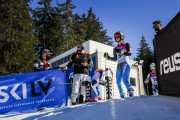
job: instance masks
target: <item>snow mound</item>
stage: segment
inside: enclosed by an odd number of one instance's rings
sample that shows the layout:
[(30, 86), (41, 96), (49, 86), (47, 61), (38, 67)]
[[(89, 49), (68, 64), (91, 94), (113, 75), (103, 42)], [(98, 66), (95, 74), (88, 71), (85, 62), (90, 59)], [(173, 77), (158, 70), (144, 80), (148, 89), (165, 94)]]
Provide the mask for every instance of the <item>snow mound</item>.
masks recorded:
[(2, 115), (0, 116), (0, 120), (93, 120), (91, 119), (98, 120), (150, 120), (180, 120), (180, 97), (164, 96), (158, 95), (160, 96), (143, 96), (130, 98), (126, 98), (125, 100), (116, 99), (106, 100), (105, 101), (88, 103), (60, 108), (47, 108), (41, 111), (31, 113), (16, 115), (9, 115), (4, 116)]

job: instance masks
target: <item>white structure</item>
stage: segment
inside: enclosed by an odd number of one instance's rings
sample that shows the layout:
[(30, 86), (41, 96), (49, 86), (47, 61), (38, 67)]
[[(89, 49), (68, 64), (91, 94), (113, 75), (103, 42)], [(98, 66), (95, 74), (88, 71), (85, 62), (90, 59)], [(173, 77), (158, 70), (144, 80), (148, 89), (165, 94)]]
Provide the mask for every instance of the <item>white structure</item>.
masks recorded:
[[(108, 60), (105, 60), (104, 56), (104, 52), (108, 52), (111, 57), (113, 53), (113, 47), (108, 45), (103, 44), (95, 41), (90, 40), (83, 43), (85, 50), (85, 51), (89, 53), (93, 56), (95, 56), (96, 64), (96, 69), (99, 68), (104, 68), (108, 67), (112, 69), (114, 74), (113, 75), (113, 96), (114, 98), (118, 98), (120, 97), (116, 83), (116, 72), (117, 62), (112, 61)], [(144, 89), (142, 71), (142, 65), (139, 65), (137, 61), (129, 60), (129, 64), (131, 65), (130, 80), (130, 82), (132, 86), (135, 91), (134, 92), (135, 94), (133, 95), (138, 96), (143, 95), (145, 94)], [(65, 66), (68, 62), (72, 53), (76, 52), (77, 48), (75, 47), (63, 53), (64, 54), (59, 55), (56, 57), (51, 59), (50, 62), (51, 62), (53, 67), (58, 66), (58, 65)], [(102, 98), (105, 98), (105, 89), (102, 85), (101, 87), (102, 94)], [(125, 86), (123, 87), (127, 96), (127, 91), (125, 87)]]

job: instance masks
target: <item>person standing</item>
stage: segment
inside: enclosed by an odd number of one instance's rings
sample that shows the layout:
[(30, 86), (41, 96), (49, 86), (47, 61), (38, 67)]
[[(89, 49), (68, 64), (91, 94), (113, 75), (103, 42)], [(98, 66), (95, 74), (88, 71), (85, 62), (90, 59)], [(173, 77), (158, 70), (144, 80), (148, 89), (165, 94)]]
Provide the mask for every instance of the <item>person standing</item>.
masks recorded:
[(71, 104), (74, 105), (76, 104), (76, 100), (78, 97), (80, 93), (83, 97), (83, 102), (85, 102), (86, 98), (86, 92), (85, 88), (86, 89), (85, 85), (86, 81), (90, 81), (90, 78), (88, 74), (89, 69), (91, 69), (93, 65), (92, 59), (89, 53), (88, 53), (84, 51), (84, 46), (83, 48), (82, 44), (79, 44), (77, 47), (77, 51), (73, 54), (72, 54), (70, 62), (64, 67), (64, 70), (66, 70), (72, 66), (74, 63), (74, 70), (73, 83), (73, 87), (71, 95)]
[(153, 43), (154, 49), (155, 51), (156, 43), (156, 38), (160, 33), (163, 29), (163, 27), (161, 21), (157, 20), (152, 23), (153, 24), (153, 28), (156, 34), (154, 36)]
[[(152, 23), (153, 24), (153, 28), (155, 32), (154, 39), (153, 40), (154, 54), (154, 62), (157, 66), (158, 65), (157, 62), (157, 45), (156, 47), (157, 43), (157, 36), (163, 31), (163, 27), (161, 21), (159, 20), (157, 20)], [(150, 89), (149, 91), (149, 95), (153, 95), (153, 93), (151, 89), (152, 88), (152, 84), (151, 81), (147, 84)], [(158, 75), (157, 78), (158, 80)]]
[[(153, 95), (158, 95), (158, 86), (157, 77), (156, 68), (154, 63), (151, 63), (150, 66), (151, 72), (147, 75), (147, 79), (145, 81), (146, 84), (150, 83), (148, 82), (151, 81), (152, 85), (152, 91)], [(148, 90), (147, 89), (147, 91), (148, 91)]]
[(115, 47), (114, 47), (113, 51), (113, 55), (115, 56), (111, 57), (110, 57), (107, 52), (104, 53), (104, 57), (110, 60), (112, 60), (117, 61), (118, 65), (117, 63), (116, 76), (116, 80), (120, 95), (120, 96), (123, 100), (125, 96), (124, 90), (123, 92), (121, 81), (123, 80), (123, 82), (125, 85), (128, 91), (129, 97), (132, 97), (134, 95), (134, 91), (129, 82), (129, 78), (130, 72), (131, 69), (129, 64), (128, 63), (129, 56), (131, 56), (131, 50), (130, 45), (129, 43), (125, 43), (124, 40), (125, 37), (122, 32), (116, 32), (114, 35), (115, 41), (119, 44)]

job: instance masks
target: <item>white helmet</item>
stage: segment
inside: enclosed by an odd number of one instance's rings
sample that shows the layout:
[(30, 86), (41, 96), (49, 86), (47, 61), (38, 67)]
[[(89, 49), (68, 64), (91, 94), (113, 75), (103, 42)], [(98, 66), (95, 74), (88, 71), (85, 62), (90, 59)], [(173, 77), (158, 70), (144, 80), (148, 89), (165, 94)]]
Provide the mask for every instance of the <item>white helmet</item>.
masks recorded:
[(152, 70), (156, 69), (155, 64), (156, 63), (151, 63), (150, 66), (151, 71)]

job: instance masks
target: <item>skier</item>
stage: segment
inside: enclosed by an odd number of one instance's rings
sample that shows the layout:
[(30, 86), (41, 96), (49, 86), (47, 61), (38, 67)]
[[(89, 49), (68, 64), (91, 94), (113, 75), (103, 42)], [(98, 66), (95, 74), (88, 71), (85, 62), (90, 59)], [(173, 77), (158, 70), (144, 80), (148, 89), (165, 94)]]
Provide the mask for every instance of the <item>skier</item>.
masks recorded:
[(85, 102), (86, 98), (86, 92), (85, 88), (86, 90), (85, 84), (86, 82), (84, 81), (91, 81), (89, 80), (90, 78), (88, 74), (88, 70), (92, 68), (93, 64), (90, 54), (84, 51), (84, 46), (83, 48), (82, 44), (79, 44), (77, 47), (77, 52), (76, 52), (72, 54), (70, 62), (62, 69), (66, 70), (72, 66), (74, 63), (74, 72), (73, 83), (73, 87), (71, 97), (71, 101), (72, 105), (75, 105), (76, 104), (76, 100), (79, 95), (79, 91), (80, 93), (83, 97), (83, 102)]
[(39, 71), (46, 70), (51, 68), (50, 62), (48, 61), (50, 58), (52, 54), (48, 49), (43, 49), (41, 52), (39, 57), (37, 57), (39, 58), (35, 60), (33, 65), (34, 71)]
[(152, 89), (153, 95), (158, 95), (158, 86), (157, 77), (156, 68), (154, 63), (151, 63), (150, 66), (151, 72), (147, 75), (147, 79), (145, 81), (146, 84), (150, 83), (149, 82), (150, 79), (152, 83)]
[(130, 71), (131, 69), (129, 63), (128, 65), (128, 61), (129, 57), (127, 56), (131, 56), (131, 49), (129, 43), (125, 43), (124, 40), (125, 37), (122, 32), (116, 32), (114, 35), (115, 41), (119, 44), (115, 47), (114, 47), (113, 51), (113, 55), (115, 56), (111, 57), (110, 57), (107, 52), (104, 53), (104, 57), (108, 59), (113, 60), (118, 62), (117, 66), (116, 75), (116, 80), (120, 95), (120, 96), (123, 100), (125, 96), (125, 94), (122, 88), (121, 80), (123, 80), (123, 82), (125, 85), (128, 91), (129, 97), (132, 97), (134, 95), (134, 91), (129, 82), (129, 77)]
[(104, 70), (102, 69), (97, 69), (95, 72), (95, 73), (92, 78), (92, 88), (95, 93), (94, 101), (93, 100), (89, 100), (90, 102), (93, 101), (93, 103), (95, 101), (97, 102), (103, 99), (101, 97), (101, 92), (99, 88), (99, 85), (101, 85), (105, 86), (106, 85), (105, 76), (106, 75)]

